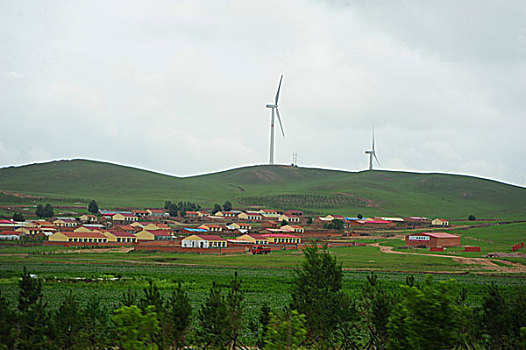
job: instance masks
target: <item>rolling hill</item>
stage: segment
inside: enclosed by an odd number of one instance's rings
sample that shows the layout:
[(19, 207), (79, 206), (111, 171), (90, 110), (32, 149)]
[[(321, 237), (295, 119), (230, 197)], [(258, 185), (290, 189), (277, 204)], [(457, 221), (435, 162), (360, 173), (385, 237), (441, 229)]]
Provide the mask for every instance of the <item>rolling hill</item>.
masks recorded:
[[(513, 218), (526, 217), (526, 188), (468, 176), (441, 174), (427, 174), (376, 170), (372, 171), (350, 172), (322, 169), (262, 165), (240, 168), (211, 174), (181, 178), (114, 164), (87, 160), (65, 160), (0, 169), (0, 191), (8, 192), (0, 197), (1, 204), (8, 204), (14, 200), (13, 193), (30, 195), (42, 198), (32, 202), (60, 200), (85, 202), (95, 198), (101, 207), (132, 206), (137, 207), (162, 206), (166, 200), (196, 202), (204, 207), (230, 200), (237, 206), (272, 207), (281, 209), (296, 208), (313, 213), (338, 213), (349, 215), (360, 213), (366, 215), (399, 216), (418, 215), (454, 218), (466, 218), (469, 214), (489, 218)], [(23, 201), (17, 196), (17, 202)]]

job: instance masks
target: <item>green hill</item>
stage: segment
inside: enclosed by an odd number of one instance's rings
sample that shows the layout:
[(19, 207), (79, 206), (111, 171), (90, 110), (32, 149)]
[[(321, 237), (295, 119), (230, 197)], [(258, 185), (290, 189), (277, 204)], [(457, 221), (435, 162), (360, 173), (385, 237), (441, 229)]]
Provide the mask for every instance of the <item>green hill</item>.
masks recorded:
[[(0, 169), (0, 191), (20, 193), (46, 198), (86, 201), (96, 199), (99, 205), (108, 207), (117, 206), (162, 206), (166, 200), (195, 202), (204, 206), (209, 206), (229, 200), (238, 206), (262, 206), (283, 209), (295, 208), (314, 213), (331, 213), (394, 216), (423, 215), (432, 217), (465, 218), (470, 214), (487, 218), (514, 218), (526, 216), (526, 188), (468, 176), (382, 171), (349, 172), (332, 170), (283, 166), (252, 166), (205, 175), (181, 178), (114, 164), (84, 160), (71, 160), (4, 168)], [(14, 199), (11, 194), (0, 197), (3, 205)]]

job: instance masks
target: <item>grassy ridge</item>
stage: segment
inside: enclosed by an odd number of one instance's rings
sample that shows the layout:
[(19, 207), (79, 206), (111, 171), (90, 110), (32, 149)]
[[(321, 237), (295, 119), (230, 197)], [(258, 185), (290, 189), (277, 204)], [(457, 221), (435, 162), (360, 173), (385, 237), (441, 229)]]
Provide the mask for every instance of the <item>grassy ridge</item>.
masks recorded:
[(451, 218), (464, 218), (471, 214), (481, 217), (515, 218), (523, 216), (526, 211), (526, 189), (489, 180), (465, 176), (440, 174), (422, 174), (402, 172), (376, 171), (351, 172), (283, 166), (253, 166), (205, 175), (181, 178), (113, 164), (83, 160), (53, 162), (0, 169), (0, 190), (26, 193), (45, 198), (95, 199), (103, 206), (162, 206), (166, 200), (187, 200), (208, 206), (228, 200), (237, 205), (256, 205), (275, 206), (283, 209), (296, 208), (323, 213), (336, 212), (348, 215), (355, 215), (359, 212), (365, 215), (392, 215), (403, 216), (410, 215), (443, 216)]

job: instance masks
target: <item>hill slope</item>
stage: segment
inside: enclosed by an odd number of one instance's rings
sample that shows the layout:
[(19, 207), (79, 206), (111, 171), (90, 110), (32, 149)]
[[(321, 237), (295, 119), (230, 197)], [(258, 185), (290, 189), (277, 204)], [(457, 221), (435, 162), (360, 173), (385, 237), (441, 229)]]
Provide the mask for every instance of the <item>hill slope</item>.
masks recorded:
[(457, 175), (379, 171), (347, 172), (341, 171), (283, 166), (253, 166), (193, 177), (180, 178), (108, 163), (82, 160), (52, 162), (0, 169), (0, 190), (25, 193), (42, 197), (96, 199), (102, 206), (162, 206), (166, 200), (188, 200), (207, 206), (229, 200), (238, 205), (275, 207), (283, 209), (299, 208), (309, 212), (336, 212), (354, 216), (359, 212), (365, 215), (393, 215), (402, 216), (411, 215), (444, 216), (451, 218), (464, 218), (471, 213), (481, 217), (519, 217), (526, 214), (526, 189), (489, 180)]

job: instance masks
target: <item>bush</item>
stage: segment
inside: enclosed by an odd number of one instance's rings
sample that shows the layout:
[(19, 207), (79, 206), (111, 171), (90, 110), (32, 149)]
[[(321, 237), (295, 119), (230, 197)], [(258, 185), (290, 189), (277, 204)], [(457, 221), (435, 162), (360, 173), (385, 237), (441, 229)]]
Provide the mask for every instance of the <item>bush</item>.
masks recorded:
[(468, 220), (471, 221), (475, 221), (476, 219), (475, 215), (471, 214), (470, 216), (469, 214)]

